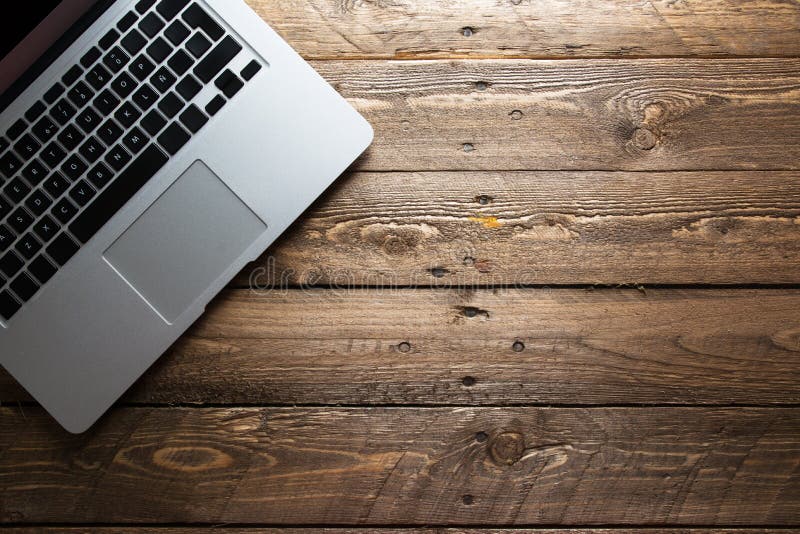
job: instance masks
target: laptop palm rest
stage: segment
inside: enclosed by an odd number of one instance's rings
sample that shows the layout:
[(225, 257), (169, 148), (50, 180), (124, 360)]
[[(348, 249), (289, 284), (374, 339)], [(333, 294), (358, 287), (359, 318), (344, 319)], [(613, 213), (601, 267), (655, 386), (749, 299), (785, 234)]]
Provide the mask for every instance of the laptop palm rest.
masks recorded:
[(167, 323), (171, 324), (232, 265), (267, 228), (264, 222), (233, 193), (218, 176), (201, 161), (197, 160), (105, 251), (104, 258), (115, 270)]

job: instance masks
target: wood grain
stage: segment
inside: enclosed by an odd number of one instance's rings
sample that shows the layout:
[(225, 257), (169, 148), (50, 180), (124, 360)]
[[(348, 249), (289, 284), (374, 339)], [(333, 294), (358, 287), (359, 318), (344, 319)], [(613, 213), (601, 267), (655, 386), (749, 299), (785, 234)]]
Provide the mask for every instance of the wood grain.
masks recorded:
[(800, 454), (800, 409), (779, 409), (625, 408), (614, 409), (480, 408), (406, 409), (246, 408), (184, 409), (118, 409), (85, 436), (64, 434), (42, 411), (0, 409), (0, 516), (5, 521), (210, 523), (468, 525), (486, 524), (755, 525), (794, 524), (800, 519), (800, 479), (796, 476)]
[[(574, 61), (342, 61), (313, 63), (324, 77), (359, 109), (375, 128), (375, 140), (360, 162), (360, 170), (698, 170), (759, 169), (788, 170), (800, 168), (800, 59), (702, 60), (658, 60)], [(277, 141), (278, 132), (264, 132), (265, 142)]]
[[(376, 532), (384, 534), (411, 534), (415, 533), (434, 534), (622, 534), (792, 534), (800, 532), (800, 529), (740, 528), (642, 528), (516, 528), (459, 528), (437, 527), (400, 528), (386, 527), (291, 527), (287, 528), (273, 527), (230, 527), (222, 525), (216, 525), (212, 527), (169, 527), (149, 525), (145, 527), (122, 526), (106, 527), (92, 526), (91, 532), (98, 534), (136, 534), (145, 533), (172, 534), (214, 534), (220, 532), (228, 534), (362, 534)], [(86, 533), (86, 527), (0, 527), (5, 534)]]
[[(586, 290), (582, 289), (374, 290), (296, 290), (258, 294), (242, 290), (224, 292), (190, 331), (133, 389), (125, 401), (155, 403), (413, 405), (482, 404), (771, 404), (800, 403), (800, 290)], [(9, 402), (28, 399), (5, 373), (0, 376), (0, 399)]]
[(345, 0), (248, 0), (249, 4), (304, 57), (313, 59), (346, 58), (368, 59), (534, 57), (562, 58), (566, 57), (729, 56), (800, 56), (800, 40), (796, 31), (800, 24), (800, 8), (796, 3), (771, 0), (740, 2), (733, 0), (657, 0), (650, 2), (603, 0), (591, 2), (565, 2), (557, 0), (458, 0), (443, 2), (400, 0), (389, 2), (368, 2)]
[(536, 284), (695, 284), (800, 283), (800, 172), (778, 172), (536, 172), (518, 172), (419, 172), (389, 173), (357, 172), (347, 175), (259, 260), (243, 271), (233, 284), (240, 287), (286, 285), (384, 286), (451, 286)]

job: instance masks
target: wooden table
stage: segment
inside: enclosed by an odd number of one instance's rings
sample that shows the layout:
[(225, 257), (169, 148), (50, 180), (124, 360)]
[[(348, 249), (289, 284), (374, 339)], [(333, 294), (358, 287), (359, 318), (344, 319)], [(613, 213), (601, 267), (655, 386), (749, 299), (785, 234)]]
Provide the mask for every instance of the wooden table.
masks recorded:
[(250, 0), (251, 5), (369, 119), (377, 131), (373, 146), (267, 254), (237, 277), (182, 340), (89, 433), (72, 437), (59, 429), (7, 375), (0, 376), (0, 514), (4, 523), (27, 532), (48, 525), (58, 532), (101, 524), (110, 532), (185, 532), (202, 527), (342, 526), (347, 527), (483, 526), (578, 527), (784, 527), (800, 523), (800, 8), (794, 0), (575, 0)]

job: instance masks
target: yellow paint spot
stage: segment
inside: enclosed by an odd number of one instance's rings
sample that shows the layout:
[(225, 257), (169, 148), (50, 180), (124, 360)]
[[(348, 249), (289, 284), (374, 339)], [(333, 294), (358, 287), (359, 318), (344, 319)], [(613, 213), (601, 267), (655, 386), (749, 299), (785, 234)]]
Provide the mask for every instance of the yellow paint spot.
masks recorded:
[(468, 217), (471, 221), (483, 224), (484, 227), (489, 228), (499, 228), (503, 226), (498, 220), (497, 217), (492, 216), (490, 217)]

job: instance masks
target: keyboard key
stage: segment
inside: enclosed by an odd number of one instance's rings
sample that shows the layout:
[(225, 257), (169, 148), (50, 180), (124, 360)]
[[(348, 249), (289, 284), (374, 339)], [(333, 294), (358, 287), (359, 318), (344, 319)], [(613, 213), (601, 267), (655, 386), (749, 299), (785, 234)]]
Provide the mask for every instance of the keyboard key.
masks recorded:
[(101, 57), (101, 53), (98, 48), (93, 46), (93, 47), (83, 55), (80, 61), (81, 65), (85, 68), (89, 68)]
[(140, 0), (135, 7), (136, 10), (140, 15), (145, 13), (154, 4), (156, 0)]
[(196, 3), (193, 3), (182, 15), (183, 19), (190, 27), (195, 29), (200, 28), (210, 37), (215, 41), (219, 40), (225, 33), (222, 27)]
[(0, 270), (9, 278), (14, 276), (20, 271), (24, 264), (24, 262), (19, 258), (15, 252), (9, 250), (0, 260)]
[(70, 151), (77, 147), (80, 142), (84, 139), (84, 135), (73, 125), (70, 124), (64, 128), (58, 136), (58, 141), (69, 151)]
[(102, 64), (97, 64), (86, 74), (86, 79), (92, 86), (96, 90), (100, 90), (111, 78), (111, 74)]
[(151, 77), (150, 82), (156, 89), (162, 93), (164, 93), (170, 89), (174, 85), (177, 80), (175, 76), (170, 71), (163, 67)]
[(157, 6), (156, 9), (166, 21), (173, 18), (185, 7), (189, 0), (161, 0)]
[(176, 154), (189, 140), (191, 136), (177, 123), (171, 123), (157, 139), (159, 144), (171, 155)]
[(52, 205), (52, 200), (48, 197), (40, 190), (36, 190), (26, 199), (25, 204), (29, 211), (38, 217), (44, 213), (46, 209)]
[(113, 176), (113, 172), (103, 163), (101, 162), (96, 165), (88, 172), (87, 177), (92, 184), (98, 189), (102, 189), (111, 179)]
[(136, 127), (130, 130), (123, 140), (124, 145), (135, 155), (143, 149), (148, 140), (143, 132)]
[(205, 107), (205, 112), (212, 116), (213, 116), (225, 105), (226, 101), (224, 97), (220, 95), (216, 95)]
[(40, 143), (35, 138), (29, 134), (24, 134), (14, 146), (16, 153), (25, 160), (32, 158), (41, 147)]
[(73, 104), (79, 109), (88, 103), (94, 95), (94, 93), (83, 81), (79, 81), (68, 93), (68, 97)]
[(205, 83), (209, 83), (242, 49), (241, 45), (228, 35), (210, 52), (198, 63), (193, 72), (199, 79)]
[(47, 175), (47, 171), (43, 164), (37, 159), (33, 159), (22, 171), (23, 176), (30, 185), (38, 185)]
[(166, 59), (171, 53), (173, 49), (163, 38), (159, 37), (147, 48), (147, 53), (156, 63), (160, 63)]
[(93, 163), (97, 161), (105, 150), (105, 146), (94, 137), (90, 137), (87, 141), (82, 144), (79, 150), (80, 155), (89, 163)]
[(16, 177), (4, 187), (4, 193), (13, 203), (18, 204), (30, 193), (31, 189), (21, 178)]
[(9, 320), (18, 312), (21, 307), (21, 303), (6, 290), (0, 292), (0, 315), (7, 321)]
[(175, 88), (178, 94), (188, 101), (192, 99), (196, 95), (197, 95), (202, 88), (201, 84), (190, 74), (189, 74), (180, 81)]
[(105, 158), (105, 160), (114, 170), (119, 171), (130, 161), (131, 157), (129, 153), (119, 144), (111, 148)]
[(46, 249), (47, 254), (60, 266), (65, 265), (70, 258), (79, 250), (79, 246), (68, 236), (62, 232)]
[(4, 251), (10, 246), (14, 239), (14, 234), (9, 228), (4, 225), (0, 224), (0, 251)]
[(196, 33), (186, 44), (186, 49), (198, 59), (209, 50), (212, 44), (202, 33)]
[(110, 69), (114, 74), (120, 71), (130, 60), (129, 56), (117, 46), (115, 46), (104, 56), (103, 61), (104, 65)]
[(16, 279), (12, 281), (9, 287), (23, 302), (25, 302), (31, 299), (39, 289), (39, 285), (26, 273), (21, 273)]
[(118, 106), (120, 101), (115, 94), (108, 89), (104, 89), (93, 102), (93, 104), (101, 114), (108, 115)]
[(22, 164), (22, 163), (13, 153), (9, 151), (4, 154), (0, 159), (0, 171), (6, 178), (10, 178), (17, 172), (18, 172)]
[(20, 271), (24, 264), (24, 262), (19, 258), (15, 252), (9, 250), (0, 260), (0, 270), (9, 278), (14, 276)]
[(107, 145), (111, 145), (122, 135), (123, 131), (119, 125), (111, 119), (109, 119), (98, 129), (97, 133), (101, 140)]
[(54, 237), (60, 228), (60, 226), (48, 215), (46, 215), (38, 221), (34, 227), (34, 231), (42, 241), (47, 242)]
[(7, 136), (13, 141), (23, 134), (27, 127), (26, 122), (22, 119), (18, 119), (6, 132)]
[(152, 73), (156, 66), (144, 55), (139, 55), (132, 63), (129, 68), (129, 70), (139, 81), (143, 81)]
[(81, 180), (70, 190), (69, 195), (74, 202), (80, 207), (85, 206), (95, 195), (95, 190), (85, 180)]
[(172, 118), (180, 112), (184, 104), (182, 100), (174, 93), (170, 92), (159, 102), (158, 107), (161, 112), (168, 118)]
[(32, 259), (41, 248), (42, 244), (30, 232), (24, 236), (16, 243), (15, 248), (19, 254), (28, 260)]
[(138, 89), (134, 94), (132, 98), (134, 102), (141, 110), (146, 111), (157, 101), (158, 95), (150, 86), (145, 84)]
[(221, 75), (215, 80), (216, 87), (220, 89), (227, 98), (231, 98), (243, 87), (244, 83), (234, 74), (229, 69), (225, 69)]
[(147, 39), (137, 30), (133, 29), (122, 39), (121, 44), (124, 49), (131, 55), (134, 55), (144, 48), (147, 43)]
[(260, 63), (256, 60), (252, 60), (248, 65), (243, 68), (241, 72), (241, 76), (245, 81), (249, 81), (260, 71), (262, 67)]
[(192, 133), (196, 133), (208, 122), (208, 118), (196, 105), (192, 104), (180, 115), (179, 118), (182, 124)]
[(117, 94), (121, 98), (127, 98), (134, 89), (136, 88), (137, 84), (127, 72), (123, 72), (112, 82), (111, 87)]
[(114, 29), (110, 29), (99, 41), (99, 46), (104, 50), (108, 50), (119, 38), (121, 34)]
[(12, 208), (11, 203), (0, 194), (0, 219), (4, 218), (7, 215), (11, 212)]
[(51, 105), (63, 94), (65, 90), (64, 86), (60, 83), (57, 82), (45, 93), (44, 98), (45, 102)]
[(69, 183), (60, 172), (54, 171), (47, 179), (44, 183), (44, 189), (54, 198), (58, 198), (67, 190)]
[(151, 144), (132, 162), (130, 166), (99, 195), (76, 219), (70, 226), (70, 230), (81, 242), (85, 243), (115, 214), (158, 172), (168, 160), (168, 157), (155, 146)]
[(139, 17), (132, 11), (130, 11), (123, 16), (117, 24), (118, 31), (124, 32), (131, 28), (131, 27), (136, 21)]
[(49, 140), (57, 133), (59, 126), (49, 117), (46, 116), (42, 118), (33, 126), (32, 131), (41, 142), (45, 142)]
[(189, 29), (179, 20), (174, 20), (167, 28), (164, 32), (165, 37), (174, 45), (176, 46), (183, 42), (191, 33)]
[(8, 224), (19, 234), (25, 232), (31, 225), (33, 223), (33, 219), (29, 213), (20, 207), (16, 209), (7, 221)]
[(39, 256), (29, 264), (28, 271), (42, 284), (43, 284), (50, 280), (57, 271), (56, 267), (54, 266), (42, 256)]
[(83, 71), (79, 65), (73, 65), (66, 73), (62, 78), (64, 85), (68, 87), (72, 85), (79, 78)]
[(79, 127), (87, 134), (93, 131), (100, 124), (101, 118), (93, 108), (88, 107), (77, 117), (76, 121)]
[(179, 76), (184, 74), (193, 65), (194, 61), (185, 51), (179, 49), (170, 58), (167, 63), (170, 68)]
[(71, 220), (77, 212), (77, 210), (71, 202), (65, 198), (62, 198), (50, 212), (55, 218), (63, 224), (65, 224)]
[(126, 129), (133, 125), (137, 121), (141, 114), (135, 106), (129, 102), (124, 102), (114, 115), (117, 121)]
[(146, 35), (151, 38), (158, 34), (165, 25), (165, 24), (156, 14), (151, 12), (146, 15), (139, 23), (138, 28)]
[(87, 165), (81, 158), (74, 154), (69, 157), (61, 168), (61, 171), (73, 182), (79, 178), (87, 169)]
[(65, 124), (74, 117), (77, 111), (66, 99), (62, 98), (51, 108), (50, 114), (54, 120), (55, 120), (61, 125)]
[(52, 142), (44, 148), (40, 155), (46, 165), (52, 169), (58, 167), (65, 158), (67, 153), (56, 143)]
[(168, 123), (161, 114), (154, 110), (146, 114), (141, 123), (142, 127), (152, 136), (154, 136)]
[(40, 101), (36, 101), (25, 113), (25, 119), (31, 122), (35, 121), (38, 118), (47, 110), (45, 104)]
[(10, 146), (10, 142), (4, 137), (0, 136), (0, 153), (1, 153), (6, 150)]

